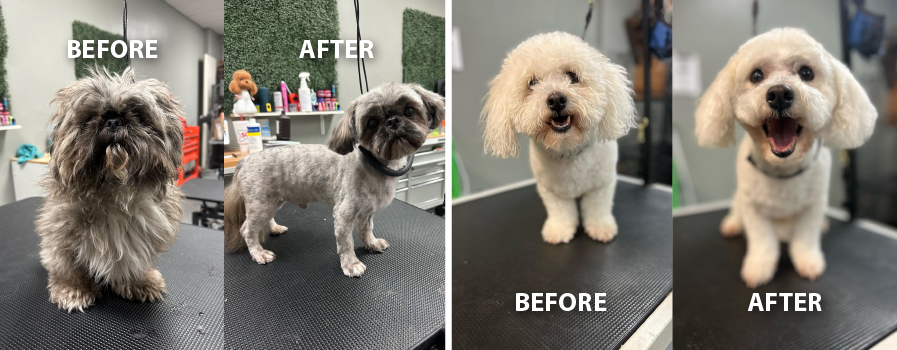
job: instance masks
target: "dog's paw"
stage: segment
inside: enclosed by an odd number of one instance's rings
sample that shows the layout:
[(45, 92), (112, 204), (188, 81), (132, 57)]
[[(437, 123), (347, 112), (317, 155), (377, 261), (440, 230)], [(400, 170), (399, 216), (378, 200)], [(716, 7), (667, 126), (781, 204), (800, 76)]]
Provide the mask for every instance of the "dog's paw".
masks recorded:
[(776, 271), (777, 263), (777, 259), (773, 259), (763, 256), (746, 256), (744, 260), (741, 272), (741, 277), (749, 288), (756, 288), (766, 284), (771, 281)]
[(348, 263), (342, 264), (341, 268), (342, 268), (343, 272), (346, 276), (353, 277), (359, 277), (365, 273), (366, 269), (366, 265), (357, 259)]
[(611, 221), (598, 224), (588, 224), (585, 226), (585, 230), (589, 237), (595, 240), (602, 242), (607, 243), (614, 239), (618, 232), (618, 228), (616, 223), (612, 220)]
[(114, 286), (114, 292), (126, 300), (145, 302), (154, 302), (163, 300), (163, 296), (167, 291), (166, 285), (160, 272), (156, 269), (152, 269), (144, 274), (142, 279), (126, 284), (118, 285)]
[(85, 287), (78, 286), (78, 287), (66, 285), (50, 285), (50, 301), (55, 304), (61, 309), (65, 310), (70, 313), (74, 310), (83, 311), (90, 306), (94, 305), (95, 300), (100, 296), (99, 292)]
[(542, 231), (542, 237), (545, 242), (553, 244), (568, 243), (574, 237), (577, 228), (575, 224), (571, 225), (551, 220), (547, 220), (544, 225)]
[(366, 248), (370, 251), (375, 252), (379, 252), (381, 253), (385, 251), (389, 246), (388, 242), (386, 240), (378, 238), (379, 239), (375, 239), (374, 243), (369, 245), (366, 245)]
[(275, 254), (269, 250), (261, 249), (256, 250), (250, 250), (251, 256), (253, 261), (257, 262), (259, 264), (266, 264), (272, 262), (275, 258)]
[(272, 235), (279, 235), (287, 231), (289, 229), (285, 226), (281, 225), (275, 225), (270, 230)]
[(720, 231), (723, 237), (734, 237), (740, 235), (744, 230), (742, 223), (739, 218), (731, 214), (727, 214), (724, 218), (720, 224)]
[(822, 275), (826, 267), (826, 263), (824, 255), (819, 249), (798, 252), (794, 251), (791, 255), (792, 262), (797, 273), (802, 277), (811, 280), (815, 280)]

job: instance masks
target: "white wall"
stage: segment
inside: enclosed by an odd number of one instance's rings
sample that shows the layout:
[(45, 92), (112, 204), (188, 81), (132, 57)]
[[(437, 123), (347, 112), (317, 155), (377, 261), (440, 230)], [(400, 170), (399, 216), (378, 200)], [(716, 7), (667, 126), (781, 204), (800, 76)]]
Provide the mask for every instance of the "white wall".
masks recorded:
[[(377, 1), (362, 1), (360, 26), (363, 40), (371, 40), (374, 44), (374, 59), (365, 59), (365, 67), (367, 72), (368, 86), (372, 89), (381, 84), (388, 82), (402, 82), (402, 35), (403, 11), (407, 8), (417, 9), (438, 16), (445, 17), (445, 0), (414, 1), (410, 0)], [(327, 135), (321, 135), (319, 117), (292, 117), (291, 126), (291, 139), (305, 143), (323, 144), (329, 140), (332, 128), (342, 115), (334, 117), (325, 117)], [(345, 110), (353, 100), (360, 96), (356, 59), (345, 59), (343, 54), (337, 61), (338, 93), (341, 109)], [(339, 40), (356, 40), (356, 25), (353, 1), (339, 1), (338, 5), (340, 32)], [(290, 87), (294, 92), (298, 88)]]
[[(58, 89), (65, 87), (75, 80), (74, 59), (67, 58), (66, 44), (72, 37), (72, 21), (79, 20), (113, 33), (122, 34), (122, 0), (108, 0), (50, 1), (46, 0), (1, 0), (8, 35), (9, 53), (6, 63), (11, 98), (10, 103), (17, 123), (24, 128), (0, 132), (0, 205), (14, 201), (13, 185), (8, 158), (14, 157), (18, 147), (26, 143), (36, 145), (43, 153), (47, 143), (46, 124), (51, 111), (50, 102)], [(128, 2), (129, 14), (128, 38), (139, 40), (158, 39), (158, 59), (133, 59), (132, 65), (140, 76), (167, 81), (174, 97), (184, 105), (181, 109), (190, 124), (195, 125), (199, 114), (199, 63), (207, 47), (221, 46), (221, 36), (206, 36), (203, 29), (161, 0), (132, 1)]]

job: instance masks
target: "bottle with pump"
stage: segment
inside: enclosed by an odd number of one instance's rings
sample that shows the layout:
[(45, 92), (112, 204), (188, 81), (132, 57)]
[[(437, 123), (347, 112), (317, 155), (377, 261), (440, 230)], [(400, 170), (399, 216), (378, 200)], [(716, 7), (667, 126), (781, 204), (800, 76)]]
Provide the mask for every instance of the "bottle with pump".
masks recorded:
[(305, 112), (312, 112), (311, 92), (307, 84), (307, 80), (310, 75), (308, 72), (302, 72), (298, 75), (301, 80), (301, 85), (299, 89), (299, 95), (300, 111)]

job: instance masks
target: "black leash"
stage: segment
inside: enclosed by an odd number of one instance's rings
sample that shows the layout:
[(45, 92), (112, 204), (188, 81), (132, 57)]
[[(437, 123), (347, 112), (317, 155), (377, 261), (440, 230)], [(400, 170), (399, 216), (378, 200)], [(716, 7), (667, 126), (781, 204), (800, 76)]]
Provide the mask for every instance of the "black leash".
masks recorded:
[(367, 162), (371, 165), (379, 172), (387, 176), (395, 177), (399, 177), (404, 175), (409, 172), (412, 167), (414, 157), (413, 153), (408, 156), (406, 164), (402, 169), (396, 170), (389, 168), (378, 161), (370, 151), (359, 145), (358, 148), (364, 157)]
[(589, 7), (586, 18), (585, 23), (585, 25), (583, 33), (581, 37), (584, 41), (586, 35), (589, 24), (592, 16), (593, 8), (595, 0), (590, 0), (589, 3)]
[[(127, 15), (128, 10), (127, 7), (127, 0), (124, 0), (123, 19), (123, 37), (126, 47), (129, 48), (130, 46), (127, 35), (128, 16)], [(130, 67), (130, 52), (128, 52), (125, 57), (127, 66)]]
[(780, 174), (771, 174), (758, 167), (750, 154), (747, 158), (748, 162), (755, 166), (753, 167), (762, 173), (767, 176), (776, 178), (781, 179), (789, 179), (797, 176), (803, 173), (808, 169), (812, 167), (818, 157), (822, 147), (820, 139), (816, 140), (817, 145), (817, 149), (813, 159), (813, 163), (804, 168), (800, 169), (796, 172), (792, 174), (778, 175)]
[[(368, 81), (366, 75), (366, 69), (364, 65), (364, 60), (361, 53), (361, 50), (358, 50), (358, 55), (356, 59), (358, 67), (359, 81), (360, 89), (362, 94), (366, 93), (365, 90), (369, 91)], [(360, 48), (361, 43), (360, 22), (360, 9), (359, 0), (354, 0), (356, 21), (357, 35), (357, 41), (356, 45)], [(364, 70), (364, 83), (362, 86), (362, 70)]]

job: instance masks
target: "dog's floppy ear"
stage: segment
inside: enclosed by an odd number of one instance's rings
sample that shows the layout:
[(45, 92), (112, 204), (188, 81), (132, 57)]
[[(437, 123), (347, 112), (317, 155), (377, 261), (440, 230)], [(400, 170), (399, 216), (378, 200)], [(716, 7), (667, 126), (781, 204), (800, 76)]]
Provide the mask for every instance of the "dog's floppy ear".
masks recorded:
[(732, 56), (726, 65), (717, 75), (714, 81), (705, 91), (699, 102), (695, 115), (696, 128), (695, 133), (699, 146), (710, 147), (727, 147), (733, 145), (735, 140), (734, 132), (735, 128), (734, 124), (735, 118), (734, 110), (732, 105), (733, 93), (737, 79), (735, 73), (739, 60), (737, 54)]
[(636, 117), (636, 112), (633, 100), (633, 93), (632, 84), (629, 79), (625, 68), (612, 62), (604, 56), (601, 56), (601, 61), (602, 69), (607, 73), (602, 76), (605, 80), (606, 111), (604, 117), (598, 122), (597, 129), (597, 135), (600, 140), (615, 140), (627, 134), (630, 129), (637, 126)]
[(429, 118), (429, 123), (428, 125), (431, 130), (438, 128), (440, 124), (445, 117), (445, 99), (440, 95), (424, 88), (418, 84), (408, 84), (416, 93), (420, 95), (428, 112)]
[(865, 91), (845, 65), (829, 54), (829, 59), (833, 68), (834, 82), (838, 97), (830, 120), (823, 130), (822, 138), (825, 145), (832, 148), (855, 148), (861, 145), (872, 135), (877, 115), (877, 111)]
[(355, 113), (357, 102), (357, 100), (352, 102), (346, 111), (344, 116), (338, 123), (334, 129), (331, 137), (328, 143), (328, 147), (339, 154), (344, 155), (353, 151), (354, 145), (356, 140)]
[(512, 82), (506, 80), (515, 78), (504, 77), (504, 70), (490, 82), (490, 90), (486, 97), (486, 102), (481, 113), (481, 121), (484, 125), (484, 151), (503, 158), (517, 158), (519, 151), (519, 141), (513, 121), (515, 111), (514, 107), (520, 105), (521, 101), (514, 101), (515, 96), (519, 94), (518, 90), (514, 87), (509, 86)]

